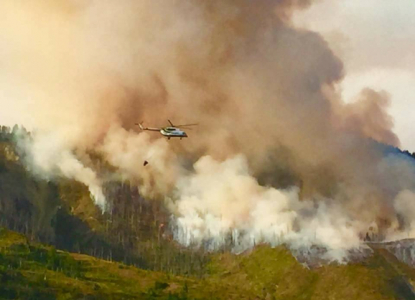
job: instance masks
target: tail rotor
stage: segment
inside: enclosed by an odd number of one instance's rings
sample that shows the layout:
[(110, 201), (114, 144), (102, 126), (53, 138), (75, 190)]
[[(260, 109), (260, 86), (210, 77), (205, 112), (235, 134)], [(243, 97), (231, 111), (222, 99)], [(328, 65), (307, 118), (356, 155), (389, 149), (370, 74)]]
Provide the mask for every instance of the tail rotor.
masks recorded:
[(143, 122), (139, 122), (141, 123), (135, 123), (135, 125), (138, 125), (141, 130), (145, 130), (144, 129), (142, 125)]

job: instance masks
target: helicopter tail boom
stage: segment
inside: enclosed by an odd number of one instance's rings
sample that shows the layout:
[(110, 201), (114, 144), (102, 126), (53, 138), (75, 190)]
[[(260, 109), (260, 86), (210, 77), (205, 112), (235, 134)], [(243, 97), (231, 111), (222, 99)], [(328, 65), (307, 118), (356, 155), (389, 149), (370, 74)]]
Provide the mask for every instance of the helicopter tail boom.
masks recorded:
[(144, 127), (142, 125), (143, 122), (139, 123), (137, 123), (135, 124), (139, 126), (141, 130), (155, 131), (159, 131), (162, 129), (158, 128), (154, 128)]

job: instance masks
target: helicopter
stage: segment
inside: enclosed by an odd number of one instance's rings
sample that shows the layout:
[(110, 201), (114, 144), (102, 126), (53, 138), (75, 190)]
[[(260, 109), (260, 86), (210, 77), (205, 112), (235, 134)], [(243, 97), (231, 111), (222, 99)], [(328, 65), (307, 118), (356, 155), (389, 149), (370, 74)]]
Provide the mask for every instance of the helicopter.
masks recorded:
[(174, 125), (169, 119), (168, 121), (170, 125), (169, 127), (155, 128), (147, 127), (143, 127), (142, 124), (143, 122), (139, 123), (135, 123), (140, 127), (141, 130), (155, 131), (159, 131), (162, 135), (167, 137), (170, 141), (170, 138), (177, 137), (181, 139), (183, 138), (187, 138), (188, 136), (185, 131), (182, 130), (178, 127), (183, 127), (199, 125), (197, 124), (192, 124)]

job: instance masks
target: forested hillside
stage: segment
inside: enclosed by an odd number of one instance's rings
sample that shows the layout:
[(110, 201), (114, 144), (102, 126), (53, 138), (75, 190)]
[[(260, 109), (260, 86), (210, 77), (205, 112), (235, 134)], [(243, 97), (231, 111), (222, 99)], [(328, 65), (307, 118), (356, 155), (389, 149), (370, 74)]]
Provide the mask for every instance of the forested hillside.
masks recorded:
[[(21, 158), (24, 154), (16, 148), (15, 138), (18, 130), (17, 126), (12, 129), (2, 126), (0, 136), (0, 225), (23, 234), (31, 241), (38, 241), (69, 251), (91, 255), (99, 258), (132, 264), (146, 269), (168, 271), (172, 273), (202, 275), (207, 256), (201, 251), (186, 249), (173, 241), (169, 232), (168, 217), (162, 202), (148, 201), (141, 197), (138, 189), (127, 182), (106, 182), (104, 188), (107, 200), (107, 209), (104, 213), (94, 203), (86, 186), (78, 182), (64, 178), (55, 178), (50, 181), (35, 177), (26, 168)], [(99, 164), (99, 157), (96, 155), (96, 163)], [(23, 128), (24, 134), (28, 134)]]
[(171, 300), (210, 299), (236, 300), (245, 299), (283, 300), (306, 299), (314, 300), (331, 299), (344, 300), (349, 299), (370, 300), (415, 299), (412, 290), (412, 284), (415, 279), (415, 271), (384, 254), (381, 250), (376, 250), (372, 257), (361, 263), (338, 266), (332, 265), (310, 270), (296, 261), (286, 248), (280, 247), (273, 249), (263, 245), (250, 252), (238, 256), (227, 253), (212, 255), (210, 262), (206, 266), (206, 272), (204, 278), (178, 276), (163, 272), (147, 271), (123, 264), (101, 260), (90, 256), (59, 251), (54, 248), (31, 242), (22, 235), (0, 228), (0, 299), (167, 299)]
[[(0, 228), (0, 299), (212, 299), (410, 299), (414, 299), (412, 285), (415, 280), (415, 271), (400, 262), (384, 249), (373, 249), (373, 254), (347, 265), (328, 265), (311, 270), (299, 262), (283, 246), (273, 249), (261, 245), (249, 252), (237, 256), (225, 250), (210, 254), (202, 249), (185, 248), (175, 242), (169, 229), (169, 215), (160, 201), (148, 201), (140, 196), (139, 190), (127, 182), (106, 181), (104, 189), (108, 204), (105, 212), (95, 205), (86, 186), (76, 181), (60, 178), (49, 180), (35, 177), (22, 162), (24, 155), (16, 146), (16, 136), (18, 128), (1, 127), (0, 140)], [(97, 155), (94, 162), (99, 164), (101, 159)], [(73, 253), (64, 252), (56, 249), (62, 249)], [(109, 170), (110, 166), (100, 166)], [(24, 130), (24, 134), (31, 135)]]
[[(31, 241), (37, 241), (73, 252), (87, 254), (103, 259), (131, 264), (142, 268), (179, 274), (202, 276), (205, 272), (208, 255), (203, 249), (192, 249), (181, 246), (172, 239), (169, 223), (169, 216), (162, 201), (148, 201), (141, 196), (138, 189), (127, 182), (112, 181), (104, 183), (104, 191), (107, 201), (107, 208), (104, 212), (95, 204), (86, 186), (76, 181), (65, 178), (57, 178), (47, 180), (34, 176), (23, 162), (25, 154), (21, 148), (17, 148), (17, 136), (31, 136), (24, 128), (1, 126), (0, 131), (0, 225), (23, 234)], [(96, 165), (104, 172), (111, 172), (111, 166), (103, 163), (98, 155), (91, 155)], [(409, 156), (414, 158), (414, 154), (404, 151)]]

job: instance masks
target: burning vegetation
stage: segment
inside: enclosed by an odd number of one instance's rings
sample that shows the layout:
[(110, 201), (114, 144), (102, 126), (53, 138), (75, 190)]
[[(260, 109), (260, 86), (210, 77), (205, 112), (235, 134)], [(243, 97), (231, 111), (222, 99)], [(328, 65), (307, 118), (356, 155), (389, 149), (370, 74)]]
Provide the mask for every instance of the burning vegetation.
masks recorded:
[[(353, 103), (345, 103), (337, 84), (347, 75), (340, 60), (320, 34), (293, 26), (291, 16), (296, 10), (308, 7), (313, 1), (271, 0), (203, 1), (109, 1), (89, 2), (45, 1), (2, 1), (0, 10), (11, 12), (0, 20), (0, 45), (7, 45), (0, 59), (2, 65), (0, 87), (9, 100), (25, 108), (16, 116), (33, 128), (31, 135), (15, 135), (17, 152), (24, 154), (20, 162), (37, 178), (29, 180), (34, 189), (40, 181), (47, 181), (57, 194), (67, 184), (77, 181), (86, 186), (66, 200), (76, 202), (90, 194), (98, 207), (91, 204), (68, 206), (69, 212), (83, 215), (89, 209), (97, 218), (97, 228), (111, 230), (123, 248), (134, 236), (119, 235), (111, 217), (117, 209), (126, 213), (132, 228), (140, 227), (141, 217), (127, 215), (144, 200), (152, 207), (160, 207), (169, 222), (172, 236), (179, 244), (214, 250), (230, 247), (238, 253), (261, 243), (273, 245), (286, 244), (293, 252), (317, 246), (327, 249), (329, 258), (344, 262), (351, 250), (360, 249), (364, 238), (387, 240), (414, 236), (415, 166), (413, 160), (396, 149), (400, 143), (393, 131), (393, 120), (387, 113), (389, 94), (365, 88)], [(189, 115), (200, 124), (185, 142), (168, 141), (136, 130), (134, 124), (140, 120), (159, 125), (169, 118), (185, 123)], [(129, 209), (117, 203), (121, 196), (108, 193), (108, 185), (134, 190), (137, 196), (127, 193)], [(28, 232), (42, 225), (34, 223), (20, 229)], [(56, 238), (61, 239), (73, 233), (63, 230)], [(150, 230), (159, 230), (158, 223), (154, 221)], [(90, 225), (96, 221), (86, 218), (85, 222)], [(45, 236), (53, 236), (53, 232), (47, 229)]]

